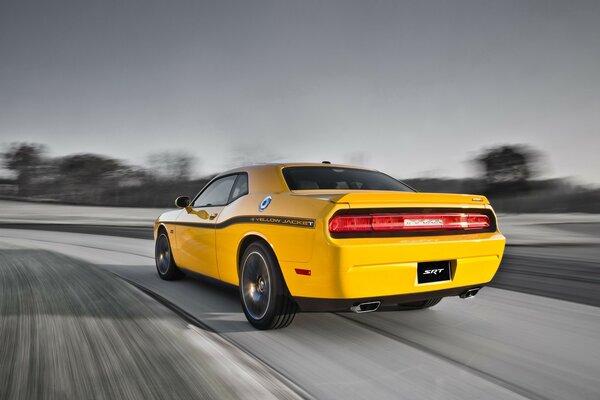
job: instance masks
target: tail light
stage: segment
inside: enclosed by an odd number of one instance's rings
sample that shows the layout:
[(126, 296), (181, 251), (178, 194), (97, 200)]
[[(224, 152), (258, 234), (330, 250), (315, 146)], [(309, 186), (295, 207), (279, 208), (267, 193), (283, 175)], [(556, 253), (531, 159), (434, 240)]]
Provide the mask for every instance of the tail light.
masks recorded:
[(330, 232), (368, 232), (372, 230), (372, 217), (369, 215), (338, 215), (330, 220), (329, 225)]
[(489, 228), (491, 224), (489, 216), (484, 214), (470, 213), (455, 213), (421, 214), (402, 213), (402, 214), (391, 213), (386, 214), (346, 215), (338, 215), (333, 217), (329, 222), (329, 232), (334, 233), (396, 231), (400, 232), (404, 231), (469, 230), (485, 229)]

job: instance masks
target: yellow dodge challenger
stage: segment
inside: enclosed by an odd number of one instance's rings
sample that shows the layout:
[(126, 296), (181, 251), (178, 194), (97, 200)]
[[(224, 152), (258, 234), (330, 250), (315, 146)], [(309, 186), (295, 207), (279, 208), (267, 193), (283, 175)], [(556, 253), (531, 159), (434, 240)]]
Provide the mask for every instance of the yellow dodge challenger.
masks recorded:
[(243, 310), (249, 322), (258, 329), (274, 329), (289, 326), (297, 311), (353, 311), (358, 313), (375, 311), (381, 306), (396, 309), (421, 309), (433, 306), (448, 296), (473, 297), (482, 286), (491, 281), (499, 266), (504, 251), (505, 239), (498, 229), (495, 213), (484, 196), (470, 195), (419, 193), (388, 175), (369, 169), (325, 163), (319, 164), (268, 164), (230, 170), (215, 177), (193, 199), (183, 196), (176, 199), (177, 210), (166, 212), (157, 219), (154, 226), (156, 267), (160, 277), (168, 281), (179, 278), (188, 270), (238, 286)]

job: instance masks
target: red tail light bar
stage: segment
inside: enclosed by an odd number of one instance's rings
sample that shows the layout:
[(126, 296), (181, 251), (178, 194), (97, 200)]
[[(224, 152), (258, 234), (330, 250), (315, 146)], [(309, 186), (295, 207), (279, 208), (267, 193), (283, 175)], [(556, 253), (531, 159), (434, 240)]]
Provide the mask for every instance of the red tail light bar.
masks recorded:
[(484, 214), (472, 213), (449, 213), (427, 214), (395, 213), (391, 214), (341, 215), (334, 216), (329, 222), (329, 231), (332, 233), (377, 232), (385, 231), (390, 232), (416, 231), (425, 230), (429, 231), (460, 230), (474, 230), (490, 228), (491, 224), (489, 216)]

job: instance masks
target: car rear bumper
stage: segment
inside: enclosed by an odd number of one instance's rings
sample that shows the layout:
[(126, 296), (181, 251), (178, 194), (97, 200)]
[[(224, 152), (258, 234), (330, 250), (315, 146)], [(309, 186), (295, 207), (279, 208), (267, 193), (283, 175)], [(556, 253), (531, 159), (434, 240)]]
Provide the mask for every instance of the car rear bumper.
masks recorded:
[[(408, 302), (437, 297), (457, 295), (469, 288), (483, 286), (492, 280), (500, 264), (505, 244), (505, 238), (498, 232), (488, 234), (426, 238), (355, 239), (335, 240), (317, 249), (309, 263), (280, 262), (290, 294), (296, 298), (301, 308), (312, 309), (309, 303), (320, 301), (324, 304), (333, 305), (337, 299), (344, 306), (326, 307), (315, 307), (320, 310), (345, 309), (347, 304), (369, 299), (383, 299), (387, 302), (396, 300), (403, 301), (400, 296), (413, 295), (415, 300), (409, 297), (405, 298), (404, 302)], [(419, 262), (450, 261), (451, 280), (421, 284), (417, 283), (417, 266)], [(312, 271), (309, 275), (299, 275), (294, 271), (298, 268)]]
[(434, 298), (440, 298), (452, 296), (459, 296), (473, 289), (480, 289), (482, 285), (465, 287), (459, 287), (441, 290), (397, 295), (365, 298), (343, 299), (312, 298), (306, 297), (293, 297), (302, 312), (336, 312), (349, 311), (352, 307), (362, 303), (379, 302), (381, 306), (395, 305), (422, 301)]

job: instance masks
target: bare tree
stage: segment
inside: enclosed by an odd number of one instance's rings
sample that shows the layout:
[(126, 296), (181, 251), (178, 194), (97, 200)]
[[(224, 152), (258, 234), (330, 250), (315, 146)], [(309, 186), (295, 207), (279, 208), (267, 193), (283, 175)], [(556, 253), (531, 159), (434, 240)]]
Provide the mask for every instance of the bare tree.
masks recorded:
[(250, 144), (248, 145), (236, 145), (232, 150), (231, 167), (237, 167), (251, 165), (255, 164), (276, 162), (282, 159), (282, 156), (271, 151), (271, 149), (255, 144)]
[(63, 157), (58, 160), (59, 168), (60, 173), (66, 178), (73, 180), (75, 184), (84, 185), (96, 184), (101, 180), (115, 173), (124, 168), (124, 166), (118, 160), (95, 154), (76, 154)]
[(43, 145), (34, 143), (23, 143), (11, 143), (8, 147), (2, 154), (3, 166), (9, 170), (13, 171), (17, 175), (18, 193), (19, 196), (27, 196), (30, 194), (31, 182), (37, 168), (41, 165), (46, 148)]
[(123, 164), (118, 160), (108, 157), (96, 154), (85, 153), (65, 156), (55, 160), (60, 178), (58, 182), (62, 189), (61, 198), (71, 201), (101, 203), (104, 193), (119, 185), (120, 182), (128, 167)]
[(486, 149), (475, 160), (479, 165), (481, 169), (483, 177), (487, 184), (488, 192), (499, 193), (507, 193), (514, 190), (526, 188), (529, 180), (537, 173), (536, 165), (539, 158), (539, 153), (525, 145), (518, 144), (516, 145), (504, 145)]
[(190, 179), (193, 168), (197, 162), (196, 157), (185, 152), (179, 151), (165, 151), (162, 152), (150, 154), (147, 159), (151, 170), (154, 175), (160, 179), (169, 179), (179, 181), (186, 181)]
[(364, 151), (354, 151), (356, 152), (349, 153), (346, 157), (347, 160), (349, 165), (364, 166), (368, 165), (369, 163), (370, 157), (368, 152)]

